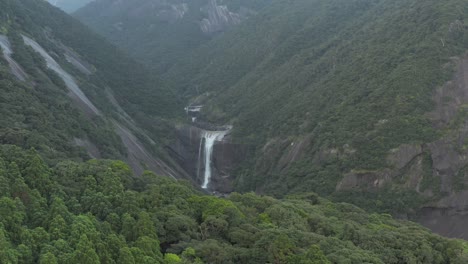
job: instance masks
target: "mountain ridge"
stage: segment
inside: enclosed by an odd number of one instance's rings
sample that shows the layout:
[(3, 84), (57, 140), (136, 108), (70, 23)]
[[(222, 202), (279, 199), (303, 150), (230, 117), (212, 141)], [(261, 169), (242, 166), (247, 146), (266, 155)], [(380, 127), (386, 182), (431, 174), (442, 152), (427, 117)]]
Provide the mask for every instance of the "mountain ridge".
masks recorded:
[(259, 10), (269, 4), (270, 0), (258, 0), (252, 1), (238, 0), (234, 1), (214, 0), (180, 1), (176, 0), (166, 1), (155, 1), (141, 0), (130, 2), (100, 0), (92, 3), (77, 11), (73, 15), (89, 26), (144, 63), (160, 72), (166, 71), (177, 61), (183, 60), (194, 48), (202, 45), (223, 32), (228, 31), (234, 26), (254, 15)]
[[(3, 42), (10, 45), (10, 55), (6, 56), (11, 66), (19, 65), (25, 69), (29, 76), (23, 80), (23, 85), (33, 88), (37, 86), (47, 89), (54, 87), (70, 99), (70, 107), (74, 106), (81, 119), (70, 118), (70, 128), (58, 130), (60, 142), (45, 148), (84, 148), (92, 158), (115, 158), (127, 160), (138, 175), (148, 168), (163, 175), (183, 177), (181, 171), (175, 172), (177, 166), (165, 164), (171, 162), (170, 158), (165, 158), (162, 143), (170, 137), (169, 133), (161, 132), (169, 128), (168, 119), (177, 117), (177, 111), (172, 111), (170, 107), (177, 109), (177, 99), (164, 89), (142, 66), (123, 54), (75, 20), (57, 9), (51, 8), (45, 3), (26, 2), (14, 3), (6, 1), (4, 11), (7, 15), (3, 25)], [(144, 121), (153, 120), (153, 123), (137, 121), (140, 111), (154, 112), (145, 116)], [(42, 95), (38, 94), (50, 102), (55, 100), (51, 92)], [(71, 132), (83, 125), (75, 124), (78, 120), (86, 127), (85, 132)], [(63, 155), (68, 158), (81, 158), (88, 159), (85, 152), (79, 157)], [(7, 133), (5, 143), (16, 144)], [(26, 121), (25, 127), (28, 134), (36, 134), (35, 130), (30, 131)], [(45, 130), (40, 132), (46, 138), (52, 137)], [(150, 90), (158, 94), (142, 95)], [(51, 126), (57, 126), (51, 119), (47, 124)], [(51, 154), (50, 158), (57, 159), (61, 156)], [(12, 22), (10, 18), (15, 18), (19, 22)], [(36, 143), (30, 147), (39, 148)], [(6, 124), (7, 128), (15, 126)], [(31, 12), (31, 6), (36, 10)], [(154, 101), (160, 101), (156, 106)], [(61, 108), (52, 108), (56, 111)], [(65, 97), (60, 99), (67, 101)]]
[[(289, 195), (280, 199), (248, 193), (234, 193), (220, 197), (205, 194), (194, 188), (192, 182), (172, 179), (171, 173), (184, 175), (161, 149), (173, 141), (174, 125), (191, 128), (177, 97), (156, 79), (148, 75), (147, 70), (89, 31), (75, 20), (43, 1), (29, 0), (0, 0), (0, 39), (2, 47), (0, 54), (0, 247), (0, 263), (84, 263), (88, 264), (111, 263), (303, 263), (307, 264), (348, 263), (466, 263), (468, 259), (467, 241), (443, 238), (414, 223), (394, 219), (388, 214), (368, 213), (351, 204), (332, 202), (311, 192)], [(407, 148), (403, 151), (410, 156), (417, 151)], [(200, 138), (192, 137), (188, 140), (199, 144)], [(218, 151), (227, 147), (223, 144), (212, 149)], [(150, 170), (162, 172), (160, 177)], [(206, 119), (203, 114), (194, 118)], [(114, 159), (127, 160), (128, 164)]]
[[(342, 201), (352, 201), (371, 210), (418, 218), (418, 210), (445, 210), (433, 205), (449, 197), (457, 197), (458, 190), (464, 181), (464, 135), (463, 107), (454, 93), (437, 91), (456, 78), (455, 74), (467, 48), (466, 8), (462, 0), (421, 2), (412, 0), (386, 1), (355, 0), (351, 1), (274, 1), (260, 10), (257, 14), (228, 31), (195, 48), (188, 57), (177, 61), (168, 71), (155, 69), (167, 85), (183, 95), (187, 105), (205, 105), (198, 120), (233, 125), (232, 141), (252, 146), (255, 150), (246, 155), (244, 164), (238, 165), (232, 175), (236, 190), (271, 194), (281, 197), (290, 193), (312, 191)], [(451, 118), (441, 122), (433, 113), (444, 114), (445, 110), (451, 112)], [(451, 163), (440, 157), (444, 151), (457, 158)], [(436, 103), (452, 105), (451, 109), (437, 108)], [(454, 212), (460, 209), (455, 203), (447, 206)], [(448, 163), (454, 165), (453, 170), (446, 168)], [(451, 123), (442, 128), (440, 122)]]

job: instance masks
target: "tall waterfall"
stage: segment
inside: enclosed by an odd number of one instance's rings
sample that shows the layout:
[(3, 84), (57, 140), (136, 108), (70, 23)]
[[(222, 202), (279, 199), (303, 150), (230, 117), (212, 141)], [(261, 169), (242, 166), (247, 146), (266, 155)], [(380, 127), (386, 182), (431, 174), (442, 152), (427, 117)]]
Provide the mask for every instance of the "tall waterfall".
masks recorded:
[[(205, 164), (204, 179), (202, 186), (203, 189), (207, 189), (209, 184), (211, 180), (212, 164), (213, 148), (216, 141), (222, 141), (224, 137), (228, 132), (229, 130), (223, 131), (204, 131), (200, 140), (204, 141), (204, 160)], [(200, 164), (200, 156), (202, 146), (202, 142), (200, 143), (199, 158), (198, 164)]]

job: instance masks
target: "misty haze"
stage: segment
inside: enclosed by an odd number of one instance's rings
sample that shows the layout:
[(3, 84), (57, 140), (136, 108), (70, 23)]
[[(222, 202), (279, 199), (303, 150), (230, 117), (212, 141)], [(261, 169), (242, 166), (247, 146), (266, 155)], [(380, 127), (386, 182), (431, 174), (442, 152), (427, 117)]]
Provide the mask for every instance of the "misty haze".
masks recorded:
[(468, 264), (468, 55), (468, 6), (465, 0), (59, 0), (0, 0), (0, 264), (32, 263), (109, 264), (161, 263), (166, 264), (236, 263), (315, 264), (408, 263)]

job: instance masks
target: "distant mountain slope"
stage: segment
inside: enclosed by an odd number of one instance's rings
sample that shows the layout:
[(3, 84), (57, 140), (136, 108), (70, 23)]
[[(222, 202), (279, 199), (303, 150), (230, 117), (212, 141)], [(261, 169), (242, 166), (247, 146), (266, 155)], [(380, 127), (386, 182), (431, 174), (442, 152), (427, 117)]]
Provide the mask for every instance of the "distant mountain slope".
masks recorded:
[[(147, 73), (145, 69), (93, 34), (76, 21), (42, 0), (0, 0), (0, 263), (59, 263), (82, 264), (119, 263), (305, 263), (336, 264), (357, 263), (409, 263), (462, 264), (468, 261), (467, 241), (443, 238), (414, 223), (394, 219), (386, 214), (369, 214), (351, 204), (330, 202), (310, 192), (288, 196), (281, 200), (266, 196), (233, 193), (226, 197), (202, 194), (187, 183), (156, 175), (145, 168), (170, 177), (180, 172), (161, 151), (169, 121), (180, 121), (177, 109), (181, 109), (176, 98)], [(134, 172), (123, 162), (106, 159), (114, 157), (121, 158), (129, 162)], [(89, 156), (97, 158), (83, 163), (87, 156), (78, 146), (85, 147)]]
[(19, 2), (6, 0), (1, 2), (0, 17), (0, 42), (3, 52), (1, 67), (2, 75), (2, 125), (0, 135), (1, 143), (18, 145), (27, 148), (35, 148), (50, 162), (66, 158), (75, 158), (88, 159), (87, 155), (93, 158), (116, 158), (128, 161), (137, 174), (141, 174), (146, 168), (167, 176), (182, 176), (167, 166), (163, 146), (171, 137), (171, 125), (167, 120), (177, 117), (183, 107), (179, 105), (176, 97), (169, 91), (141, 65), (124, 55), (113, 46), (61, 11), (42, 1), (27, 0)]
[[(467, 7), (463, 0), (434, 1), (399, 0), (395, 1), (379, 0), (304, 0), (278, 1), (266, 5), (254, 16), (223, 34), (213, 38), (177, 59), (169, 52), (179, 52), (180, 48), (169, 49), (168, 57), (177, 63), (166, 67), (154, 62), (156, 73), (162, 74), (166, 84), (184, 96), (188, 104), (204, 105), (199, 120), (222, 124), (232, 124), (234, 141), (252, 146), (256, 149), (231, 176), (236, 178), (236, 189), (241, 191), (254, 190), (258, 192), (279, 195), (310, 190), (342, 200), (351, 201), (373, 210), (397, 213), (409, 212), (416, 220), (422, 216), (435, 220), (427, 225), (447, 235), (468, 237), (463, 230), (464, 201), (467, 195), (467, 159), (465, 113), (467, 82), (465, 53), (468, 48)], [(141, 40), (146, 49), (135, 45), (134, 57), (141, 58), (167, 39), (157, 35), (150, 40), (125, 34), (118, 29), (106, 34), (118, 44), (125, 38)], [(132, 29), (152, 25), (146, 21), (133, 20)], [(88, 24), (102, 32), (106, 32), (95, 22)], [(444, 216), (444, 210), (456, 214), (454, 218)], [(173, 33), (181, 33), (180, 29), (173, 27)], [(154, 29), (166, 28), (154, 23)], [(185, 34), (190, 41), (198, 38)], [(82, 20), (92, 20), (77, 13)]]
[[(297, 191), (313, 190), (324, 195), (333, 195), (348, 201), (352, 200), (375, 210), (394, 211), (406, 211), (412, 207), (449, 208), (455, 212), (461, 209), (461, 202), (464, 198), (466, 162), (464, 111), (466, 84), (465, 52), (468, 48), (468, 32), (466, 22), (466, 6), (464, 1), (423, 1), (406, 0), (390, 1), (344, 0), (322, 1), (297, 0), (293, 1), (278, 1), (238, 27), (194, 51), (191, 56), (171, 69), (165, 78), (169, 85), (178, 89), (195, 103), (204, 105), (205, 118), (216, 123), (229, 123), (234, 125), (233, 133), (238, 142), (256, 145), (257, 150), (237, 174), (237, 190), (252, 190), (280, 195)], [(446, 225), (448, 220), (439, 222), (440, 226)], [(436, 203), (445, 196), (443, 204)]]
[(56, 6), (60, 8), (66, 12), (70, 13), (75, 11), (80, 8), (93, 1), (94, 0), (47, 0), (47, 1)]
[(254, 16), (258, 11), (268, 4), (272, 0), (256, 0), (252, 1), (242, 0), (198, 0), (194, 1), (180, 0), (173, 0), (167, 1), (153, 0), (120, 1), (110, 0), (98, 0), (77, 11), (74, 15), (82, 21), (128, 52), (132, 55), (158, 71), (163, 72), (170, 68), (176, 61), (183, 61), (193, 49), (207, 42), (214, 36), (229, 29), (250, 17)]
[(450, 57), (463, 54), (466, 47), (465, 30), (461, 1), (451, 1), (432, 5), (409, 0), (393, 1), (298, 1), (284, 3), (279, 1), (269, 9), (248, 21), (235, 30), (213, 41), (201, 48), (167, 75), (167, 80), (190, 96), (206, 96), (205, 102), (212, 108), (209, 117), (213, 120), (233, 121), (238, 127), (238, 135), (249, 136), (264, 145), (271, 138), (292, 136), (301, 138), (309, 133), (313, 138), (309, 154), (333, 150), (343, 154), (347, 147), (353, 154), (346, 158), (345, 167), (372, 170), (385, 166), (385, 156), (390, 150), (404, 143), (427, 142), (437, 138), (427, 114), (434, 108), (432, 97), (436, 88), (451, 78), (453, 66), (449, 68)]

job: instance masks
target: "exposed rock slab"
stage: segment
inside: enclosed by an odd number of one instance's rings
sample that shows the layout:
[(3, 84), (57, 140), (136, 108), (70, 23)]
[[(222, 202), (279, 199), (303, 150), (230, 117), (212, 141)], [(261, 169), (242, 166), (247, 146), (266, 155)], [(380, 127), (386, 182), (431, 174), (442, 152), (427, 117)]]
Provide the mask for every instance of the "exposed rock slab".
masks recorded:
[(201, 10), (207, 13), (207, 18), (205, 18), (200, 22), (200, 26), (201, 30), (205, 33), (210, 34), (222, 31), (231, 26), (239, 24), (242, 20), (241, 15), (236, 13), (230, 12), (226, 5), (218, 5), (217, 0), (210, 0), (207, 6)]
[(394, 171), (386, 169), (382, 171), (366, 171), (358, 172), (360, 171), (355, 171), (345, 174), (343, 179), (337, 185), (336, 190), (339, 191), (360, 190), (375, 191), (383, 187), (388, 183), (390, 183), (395, 175)]
[(398, 148), (391, 151), (391, 153), (387, 158), (387, 160), (391, 166), (393, 166), (397, 169), (401, 169), (403, 168), (409, 163), (417, 156), (422, 154), (423, 153), (421, 145), (403, 144), (405, 145), (402, 145)]
[(23, 35), (23, 39), (26, 45), (30, 46), (44, 58), (47, 64), (47, 67), (55, 72), (62, 78), (70, 92), (70, 97), (75, 100), (82, 109), (87, 113), (91, 115), (101, 115), (100, 111), (96, 107), (88, 98), (83, 92), (78, 85), (75, 79), (58, 64), (38, 43), (32, 39), (28, 37)]
[(7, 61), (9, 64), (10, 69), (13, 74), (18, 80), (22, 81), (26, 81), (27, 79), (27, 75), (25, 71), (22, 68), (11, 56), (13, 53), (10, 42), (9, 43), (8, 37), (4, 35), (0, 35), (0, 46), (2, 49), (4, 57)]

